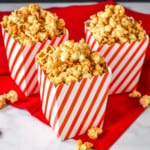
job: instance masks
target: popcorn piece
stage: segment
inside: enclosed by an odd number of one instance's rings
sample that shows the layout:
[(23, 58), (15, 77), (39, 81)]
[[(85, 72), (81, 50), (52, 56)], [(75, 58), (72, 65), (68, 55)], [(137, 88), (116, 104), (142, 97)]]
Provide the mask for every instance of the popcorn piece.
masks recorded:
[(130, 93), (129, 92), (129, 97), (132, 98), (139, 98), (143, 95), (139, 92), (140, 91), (134, 90)]
[(149, 106), (150, 104), (150, 96), (149, 95), (145, 95), (141, 97), (139, 101), (140, 102), (140, 106), (141, 104), (143, 108), (145, 108)]
[(91, 16), (90, 15), (90, 19), (87, 23), (87, 29), (91, 32), (94, 37), (99, 43), (100, 45), (105, 44), (122, 43), (126, 42), (139, 41), (145, 38), (146, 36), (146, 34), (144, 30), (141, 25), (141, 21), (139, 22), (135, 21), (134, 18), (126, 16), (124, 7), (123, 6), (118, 4), (119, 5), (106, 5), (104, 11), (96, 12), (98, 13)]
[(82, 140), (80, 140), (76, 141), (76, 142), (78, 149), (79, 150), (91, 150), (89, 149), (93, 148), (93, 144), (89, 142), (84, 142), (83, 144)]
[(0, 95), (0, 108), (1, 110), (6, 103), (6, 95), (4, 94), (2, 95)]
[(14, 102), (18, 101), (18, 94), (13, 90), (9, 91), (8, 93), (1, 95), (0, 96), (0, 109), (4, 107), (3, 106), (6, 104), (6, 100), (10, 101), (10, 103), (16, 103)]
[(12, 90), (8, 92), (6, 96), (7, 96), (7, 98), (12, 104), (18, 101), (18, 95), (16, 91)]
[(3, 27), (7, 33), (11, 36), (18, 42), (22, 45), (32, 44), (38, 42), (43, 42), (43, 41), (48, 39), (50, 40), (55, 37), (57, 37), (61, 35), (66, 33), (65, 25), (65, 21), (61, 18), (57, 18), (59, 17), (54, 13), (52, 13), (42, 9), (38, 4), (34, 4), (30, 3), (26, 8), (26, 6), (19, 9), (14, 10), (9, 16), (4, 16), (2, 22), (1, 22)]
[(88, 130), (87, 134), (89, 138), (94, 140), (97, 139), (98, 139), (99, 135), (103, 133), (101, 132), (103, 132), (101, 128), (93, 127), (89, 129)]
[(68, 84), (73, 81), (79, 81), (83, 79), (84, 78), (90, 78), (95, 75), (101, 75), (108, 71), (106, 64), (105, 59), (96, 52), (95, 51), (91, 51), (90, 47), (85, 42), (82, 38), (79, 42), (74, 42), (73, 40), (69, 40), (55, 47), (51, 46), (47, 46), (36, 55), (36, 60), (51, 82), (53, 82), (56, 86), (61, 83), (65, 83)]

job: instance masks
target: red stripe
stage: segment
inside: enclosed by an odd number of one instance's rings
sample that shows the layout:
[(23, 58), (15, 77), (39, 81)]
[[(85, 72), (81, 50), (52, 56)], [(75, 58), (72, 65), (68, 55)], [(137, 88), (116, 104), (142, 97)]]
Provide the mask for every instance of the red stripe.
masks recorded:
[(59, 46), (64, 40), (66, 36), (66, 34), (62, 35), (59, 39), (59, 41), (57, 45)]
[(50, 42), (51, 45), (55, 45), (54, 44), (56, 40), (56, 36), (55, 38), (53, 38)]
[(112, 71), (113, 73), (118, 66), (119, 66), (122, 61), (127, 55), (135, 44), (136, 41), (135, 41), (133, 42), (132, 42), (126, 50), (125, 52), (120, 58), (113, 68), (112, 67)]
[(32, 76), (29, 80), (27, 84), (25, 85), (27, 85), (23, 91), (25, 94), (27, 92), (28, 93), (27, 89), (28, 90), (30, 86), (30, 85), (35, 77), (36, 73), (37, 75), (37, 70), (35, 70)]
[(46, 94), (46, 98), (44, 112), (42, 112), (46, 115), (48, 105), (48, 101), (51, 93), (52, 87), (54, 86), (50, 81), (49, 84), (48, 90)]
[(10, 50), (10, 52), (7, 57), (8, 57), (8, 59), (9, 61), (12, 55), (12, 52), (14, 52), (14, 49), (17, 43), (15, 42), (13, 42), (13, 44)]
[(116, 44), (111, 44), (105, 51), (103, 55), (105, 58), (114, 46)]
[[(133, 80), (134, 82), (134, 80), (137, 76), (137, 75), (141, 73), (142, 67), (140, 68), (139, 69), (136, 73), (131, 79), (123, 90), (124, 91), (126, 91), (129, 86), (130, 85)], [(135, 89), (136, 85), (137, 87), (138, 82), (137, 82), (134, 87), (133, 89)]]
[[(88, 36), (87, 40), (88, 45), (89, 44), (92, 37), (91, 33), (88, 35), (90, 36), (86, 35)], [(88, 33), (88, 32), (87, 31), (87, 33)], [(90, 45), (90, 47), (91, 47), (91, 46)]]
[(65, 137), (66, 137), (66, 138), (70, 136), (71, 131), (74, 127), (83, 109), (83, 108), (85, 105), (87, 101), (92, 90), (94, 86), (96, 81), (97, 81), (98, 76), (95, 76), (92, 80), (89, 86), (90, 87), (86, 87), (88, 88), (86, 93), (82, 101), (81, 105), (80, 105), (78, 110), (75, 115), (74, 119), (71, 124)]
[(64, 97), (59, 109), (58, 110), (57, 114), (56, 114), (53, 126), (54, 128), (58, 119), (59, 119), (62, 112), (64, 108), (64, 107), (66, 104), (70, 95), (75, 84), (75, 81), (71, 82), (70, 86), (69, 86), (65, 96)]
[[(15, 76), (14, 80), (16, 80), (17, 79), (21, 69), (23, 68), (25, 64), (27, 59), (28, 59), (31, 54), (31, 53), (33, 50), (35, 46), (35, 44), (33, 45), (29, 48), (27, 53), (20, 64)], [(22, 52), (22, 56), (23, 54), (23, 52), (26, 47), (24, 45), (24, 50), (22, 47), (20, 51)], [(16, 58), (15, 60), (17, 60)]]
[[(126, 75), (124, 77), (120, 83), (115, 89), (114, 92), (116, 92), (124, 81), (128, 78), (129, 74), (131, 74), (131, 73), (137, 65), (140, 60), (142, 59), (145, 54), (145, 50), (139, 57), (135, 63), (133, 65)], [(129, 83), (132, 81), (131, 79)]]
[(91, 46), (92, 50), (96, 42), (96, 40), (94, 40)]
[[(20, 86), (25, 78), (26, 78), (27, 74), (28, 74), (35, 63), (35, 58), (33, 58), (29, 66), (27, 67), (29, 68), (26, 68), (25, 72), (21, 79), (19, 83)], [(38, 52), (39, 51), (43, 48), (47, 41), (43, 41), (45, 42), (41, 43), (40, 47), (38, 49), (37, 54)], [(25, 64), (26, 63), (22, 64), (25, 65)], [(24, 60), (26, 60), (25, 58)], [(36, 46), (36, 45), (35, 44), (35, 46)], [(35, 69), (35, 68), (34, 67), (34, 69)]]
[(105, 110), (98, 124), (98, 127), (100, 127), (104, 121), (106, 111)]
[(61, 135), (64, 128), (66, 124), (66, 123), (69, 119), (72, 112), (74, 108), (74, 107), (78, 101), (77, 100), (79, 97), (81, 93), (81, 91), (82, 91), (87, 80), (88, 79), (83, 79), (81, 82), (81, 83), (78, 89), (77, 90), (77, 91), (73, 99), (72, 101), (71, 99), (72, 102), (68, 110), (69, 113), (67, 114), (62, 123), (61, 126), (58, 131), (59, 133), (59, 135)]
[(11, 37), (10, 38), (9, 34), (6, 42), (6, 50), (7, 50)]
[(44, 76), (43, 75), (44, 73), (43, 71), (40, 78), (42, 78), (42, 76), (43, 76), (44, 80), (43, 78), (43, 85), (42, 83), (43, 89), (41, 97), (42, 101), (44, 98), (45, 91), (46, 83), (47, 79), (45, 75)]
[(99, 45), (98, 49), (95, 51), (100, 52), (102, 50), (103, 46), (101, 45)]
[[(108, 72), (103, 78), (101, 82), (100, 83), (95, 95), (94, 96), (92, 100), (92, 102), (89, 107), (88, 110), (85, 115), (86, 116), (88, 116), (88, 114), (90, 114), (94, 105), (95, 105), (97, 99), (102, 90), (102, 86), (103, 87), (106, 80), (108, 76)], [(77, 136), (83, 127), (85, 123), (87, 118), (85, 117), (84, 118), (81, 123), (77, 131)]]
[(113, 54), (108, 62), (108, 65), (112, 63), (112, 61), (116, 58), (114, 57), (118, 57), (117, 56), (120, 52), (124, 46), (125, 44), (126, 43), (121, 44), (117, 50), (116, 51), (116, 48)]
[(105, 93), (102, 98), (102, 100), (97, 109), (94, 115), (89, 124), (87, 129), (91, 127), (92, 127), (93, 123), (95, 120), (97, 116), (97, 115), (101, 109), (103, 105), (106, 100), (106, 99), (108, 95), (109, 89), (108, 87)]
[(29, 93), (33, 94), (31, 93), (36, 94), (37, 92), (37, 91), (39, 84), (37, 81), (31, 92)]
[[(20, 82), (19, 80), (19, 85), (22, 85), (23, 81), (25, 80), (27, 76), (30, 72), (31, 69), (35, 63), (35, 62), (34, 58), (33, 60), (30, 64), (29, 67), (24, 70), (25, 72), (22, 76)], [(32, 69), (37, 70), (35, 68)], [(26, 66), (21, 66), (24, 67)], [(36, 75), (35, 76), (36, 78)]]
[(114, 84), (119, 77), (125, 69), (130, 63), (132, 61), (133, 57), (135, 57), (136, 54), (141, 47), (143, 45), (144, 41), (142, 41), (136, 50), (135, 52), (134, 50), (134, 52), (127, 62), (120, 70), (119, 72), (118, 70), (118, 73), (112, 81), (110, 86), (111, 88), (112, 84)]
[(52, 111), (56, 103), (61, 92), (64, 85), (65, 84), (60, 84), (58, 87), (54, 97), (52, 101), (52, 102), (49, 112), (48, 120), (50, 123), (51, 119)]
[[(22, 51), (22, 49), (25, 47), (21, 47), (23, 48), (20, 48), (13, 60), (12, 63), (12, 65), (10, 69), (10, 72), (13, 72), (14, 69), (15, 71), (14, 67), (19, 56), (21, 55)], [(13, 79), (16, 80), (16, 78)], [(10, 60), (9, 59), (9, 61), (10, 61)], [(17, 69), (17, 71), (18, 71), (18, 70)]]

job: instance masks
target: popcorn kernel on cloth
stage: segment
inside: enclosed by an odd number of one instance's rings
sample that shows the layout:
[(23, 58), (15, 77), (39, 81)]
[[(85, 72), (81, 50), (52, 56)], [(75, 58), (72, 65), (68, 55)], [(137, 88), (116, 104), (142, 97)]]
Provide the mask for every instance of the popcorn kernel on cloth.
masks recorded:
[(65, 42), (59, 46), (54, 47), (52, 46), (48, 46), (46, 47), (37, 54), (36, 59), (41, 68), (48, 77), (50, 81), (54, 83), (56, 86), (61, 83), (65, 83), (67, 84), (71, 82), (72, 81), (79, 81), (83, 79), (84, 78), (90, 78), (95, 75), (101, 75), (107, 72), (107, 68), (106, 64), (105, 59), (96, 52), (91, 50), (88, 45), (87, 45), (83, 39), (82, 39), (78, 42), (74, 42), (73, 40), (69, 40)]
[(141, 97), (139, 101), (140, 105), (142, 105), (143, 108), (145, 108), (149, 106), (150, 104), (150, 96), (149, 95), (145, 95)]
[(19, 42), (22, 45), (32, 44), (38, 42), (43, 42), (43, 41), (48, 39), (50, 40), (55, 37), (58, 37), (66, 32), (65, 26), (65, 22), (62, 18), (58, 18), (58, 16), (54, 13), (52, 13), (42, 9), (38, 4), (32, 4), (32, 3), (27, 6), (22, 7), (13, 11), (10, 16), (4, 16), (2, 21), (2, 25), (6, 32), (15, 39), (15, 41)]
[(129, 97), (132, 98), (139, 98), (143, 95), (139, 92), (140, 91), (134, 90), (130, 93), (129, 92)]
[(98, 13), (91, 16), (90, 15), (90, 19), (86, 24), (87, 28), (92, 34), (96, 40), (97, 40), (100, 45), (105, 44), (122, 43), (126, 42), (139, 41), (145, 38), (146, 36), (146, 34), (141, 24), (141, 22), (135, 21), (133, 17), (129, 17), (125, 14), (125, 10), (123, 6), (118, 4), (119, 5), (106, 5), (104, 11), (96, 12)]
[(16, 91), (12, 90), (11, 89), (8, 93), (0, 95), (0, 109), (4, 107), (3, 106), (6, 104), (6, 100), (10, 101), (11, 104), (12, 102), (12, 104), (18, 101), (18, 95)]
[(89, 138), (94, 140), (97, 139), (98, 139), (99, 135), (102, 134), (103, 130), (101, 128), (95, 127), (93, 127), (89, 129), (88, 130), (87, 134)]

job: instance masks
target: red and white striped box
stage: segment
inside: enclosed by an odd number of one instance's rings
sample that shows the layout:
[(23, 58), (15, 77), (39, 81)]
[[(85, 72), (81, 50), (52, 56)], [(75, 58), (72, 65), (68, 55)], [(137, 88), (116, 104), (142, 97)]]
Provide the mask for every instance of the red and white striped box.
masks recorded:
[(84, 134), (89, 128), (94, 126), (98, 127), (102, 127), (103, 125), (108, 95), (110, 80), (111, 82), (111, 74), (110, 70), (106, 73), (101, 76), (95, 76), (91, 79), (83, 79), (79, 82), (74, 82), (76, 81), (71, 82), (69, 85), (65, 84), (61, 84), (56, 87), (55, 88), (54, 84), (49, 81), (47, 77), (39, 67), (38, 72), (38, 77), (40, 84), (40, 95), (42, 102), (42, 110), (44, 115), (49, 122), (49, 123), (57, 136), (58, 137), (63, 140), (74, 137), (74, 136)]
[(104, 56), (106, 60), (112, 71), (112, 80), (110, 86), (110, 94), (116, 94), (120, 93), (129, 92), (137, 88), (143, 65), (147, 47), (149, 42), (149, 38), (148, 36), (144, 39), (140, 41), (135, 41), (131, 43), (125, 43), (119, 44), (117, 43), (110, 45), (105, 44), (100, 46), (99, 44), (85, 26), (85, 34), (86, 42), (88, 43), (92, 50), (98, 51), (100, 55)]
[(22, 46), (11, 37), (8, 34), (2, 27), (2, 31), (4, 42), (4, 44), (6, 49), (6, 53), (8, 61), (8, 64), (10, 72), (11, 77), (20, 88), (23, 93), (27, 96), (38, 93), (39, 91), (39, 86), (37, 78), (37, 68), (35, 62), (35, 57), (36, 55), (45, 45), (50, 44), (55, 46), (60, 44), (68, 39), (68, 35), (69, 35), (68, 31), (63, 35), (59, 37), (57, 37), (51, 40), (47, 40), (41, 43), (39, 42), (30, 46), (31, 45), (23, 46)]

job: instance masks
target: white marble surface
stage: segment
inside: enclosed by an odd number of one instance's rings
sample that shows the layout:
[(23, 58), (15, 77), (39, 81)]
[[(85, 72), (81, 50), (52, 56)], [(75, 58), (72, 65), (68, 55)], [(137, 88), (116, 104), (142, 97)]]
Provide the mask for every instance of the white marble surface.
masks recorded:
[[(56, 138), (50, 127), (49, 127), (33, 117), (27, 112), (24, 110), (17, 109), (13, 107), (7, 105), (4, 109), (0, 110), (0, 131), (1, 129), (2, 133), (0, 136), (0, 150), (61, 150), (75, 150), (77, 149), (74, 140), (68, 140), (64, 142), (63, 142)], [(126, 131), (114, 144), (110, 149), (111, 150), (150, 150), (150, 106)], [(122, 3), (126, 6), (137, 11), (150, 14), (150, 3)], [(10, 4), (0, 3), (0, 10), (12, 10), (21, 6), (25, 4), (22, 3), (14, 4)], [(47, 4), (43, 3), (45, 4), (41, 4), (44, 8), (56, 6), (65, 6), (69, 3), (65, 4), (59, 4), (61, 3), (53, 4), (55, 3), (51, 4), (49, 3)]]

